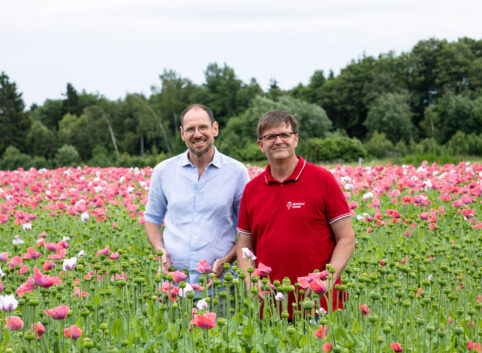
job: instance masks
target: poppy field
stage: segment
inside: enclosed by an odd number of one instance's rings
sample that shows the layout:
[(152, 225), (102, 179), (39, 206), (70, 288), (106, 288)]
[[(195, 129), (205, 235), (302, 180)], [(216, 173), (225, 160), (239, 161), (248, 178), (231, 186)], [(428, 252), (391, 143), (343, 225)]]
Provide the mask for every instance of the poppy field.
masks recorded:
[[(482, 221), (481, 214), (482, 164), (465, 162), (457, 165), (423, 164), (419, 167), (390, 165), (371, 167), (336, 166), (330, 169), (339, 183), (353, 212), (353, 223), (357, 241), (356, 249), (342, 276), (340, 289), (344, 291), (344, 309), (331, 312), (320, 309), (320, 299), (333, 293), (320, 285), (320, 278), (330, 280), (331, 269), (320, 269), (299, 279), (297, 283), (269, 281), (269, 263), (248, 272), (250, 287), (245, 285), (245, 275), (234, 264), (227, 266), (223, 280), (214, 279), (215, 292), (208, 290), (205, 285), (212, 276), (209, 264), (201, 261), (198, 268), (202, 275), (199, 285), (186, 284), (183, 269), (172, 269), (167, 273), (160, 272), (159, 254), (153, 252), (145, 237), (143, 212), (147, 199), (152, 168), (62, 168), (54, 170), (0, 171), (0, 352), (370, 352), (480, 352), (482, 339), (481, 298)], [(288, 320), (287, 297), (297, 292), (293, 318)], [(262, 169), (249, 167), (250, 176), (258, 174)], [(258, 290), (264, 291), (264, 299), (259, 299)], [(261, 277), (263, 288), (255, 287)], [(310, 296), (304, 295), (308, 288), (312, 288)]]

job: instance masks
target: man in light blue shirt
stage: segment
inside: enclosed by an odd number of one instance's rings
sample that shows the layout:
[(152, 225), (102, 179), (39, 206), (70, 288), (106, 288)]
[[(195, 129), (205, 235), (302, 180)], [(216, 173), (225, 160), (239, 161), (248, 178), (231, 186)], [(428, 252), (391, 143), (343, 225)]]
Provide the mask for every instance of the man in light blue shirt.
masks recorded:
[[(203, 105), (195, 104), (185, 109), (181, 116), (181, 136), (188, 148), (186, 152), (158, 164), (153, 171), (145, 214), (145, 228), (148, 239), (155, 251), (163, 250), (162, 268), (165, 273), (172, 264), (177, 270), (187, 269), (189, 273), (186, 282), (197, 283), (200, 275), (195, 269), (203, 258), (210, 264), (216, 277), (220, 277), (224, 271), (224, 263), (232, 263), (235, 258), (235, 239), (239, 208), (244, 188), (249, 179), (248, 171), (241, 163), (217, 151), (214, 145), (214, 137), (218, 135), (218, 123), (215, 121), (211, 110)], [(164, 222), (166, 228), (161, 228)]]

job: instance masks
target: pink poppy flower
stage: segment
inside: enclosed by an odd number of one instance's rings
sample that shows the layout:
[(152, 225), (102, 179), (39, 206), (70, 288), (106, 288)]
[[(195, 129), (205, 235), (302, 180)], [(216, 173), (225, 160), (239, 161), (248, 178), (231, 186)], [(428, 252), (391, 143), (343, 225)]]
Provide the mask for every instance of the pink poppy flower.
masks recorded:
[(77, 339), (81, 336), (83, 331), (78, 327), (75, 325), (73, 325), (68, 328), (64, 329), (64, 335), (66, 338)]
[(328, 271), (326, 270), (325, 270), (321, 272), (317, 272), (311, 273), (308, 275), (311, 279), (315, 280), (319, 279), (323, 281), (327, 279), (329, 275)]
[(43, 269), (43, 271), (48, 271), (56, 267), (56, 264), (49, 260), (48, 260), (46, 261), (45, 261), (42, 267)]
[(81, 291), (83, 292), (81, 292), (80, 288), (76, 286), (75, 288), (74, 286), (74, 292), (72, 296), (74, 297), (78, 297), (85, 298), (83, 297), (88, 296), (88, 293), (86, 292)]
[(269, 267), (260, 262), (258, 265), (258, 266), (254, 273), (253, 271), (253, 276), (257, 276), (258, 275), (262, 277), (265, 276), (269, 275), (272, 269)]
[(467, 346), (469, 351), (475, 350), (476, 351), (481, 352), (481, 345), (480, 343), (476, 343), (469, 340), (468, 342), (467, 340)]
[(28, 266), (24, 265), (23, 264), (19, 270), (19, 274), (24, 275), (28, 272)]
[(184, 272), (178, 271), (174, 271), (176, 272), (169, 272), (169, 274), (173, 276), (173, 278), (174, 282), (178, 283), (185, 280), (187, 277), (187, 276)]
[(0, 262), (7, 262), (8, 260), (8, 252), (4, 252), (0, 253)]
[(36, 338), (39, 339), (40, 339), (43, 334), (44, 334), (46, 330), (44, 325), (39, 321), (34, 324), (32, 324), (31, 328), (34, 332), (36, 334)]
[(320, 325), (320, 328), (314, 332), (315, 336), (321, 339), (324, 339), (326, 337), (327, 333), (327, 325)]
[(403, 350), (402, 346), (400, 345), (402, 344), (396, 343), (392, 343), (391, 345), (391, 349), (392, 348), (394, 352), (402, 352)]
[(308, 288), (311, 282), (313, 282), (313, 279), (309, 276), (305, 276), (303, 277), (299, 277), (298, 276), (297, 281), (303, 289), (304, 289)]
[(191, 286), (193, 289), (193, 290), (197, 291), (201, 291), (205, 288), (204, 287), (199, 285), (195, 283), (192, 283)]
[(24, 325), (24, 323), (22, 319), (20, 317), (16, 316), (5, 317), (5, 324), (4, 328), (7, 328), (13, 331), (23, 329)]
[(369, 309), (367, 304), (362, 304), (364, 305), (360, 305), (359, 308), (361, 311), (363, 315), (364, 316), (368, 315), (366, 314), (371, 310)]
[(61, 305), (48, 310), (44, 310), (45, 314), (46, 314), (52, 317), (53, 319), (58, 320), (62, 320), (66, 318), (70, 309), (69, 307), (65, 305)]
[(310, 285), (309, 285), (312, 290), (319, 295), (321, 295), (327, 291), (327, 287), (325, 283), (318, 279), (318, 280), (311, 282)]
[(45, 248), (50, 251), (53, 252), (57, 252), (57, 251), (59, 248), (58, 244), (53, 242), (49, 242), (45, 243)]
[(324, 343), (323, 346), (323, 352), (325, 353), (330, 352), (331, 348), (331, 343), (327, 342), (328, 343)]
[(111, 254), (108, 258), (112, 260), (116, 260), (119, 259), (120, 255), (118, 252), (115, 252)]
[(49, 288), (53, 285), (57, 285), (62, 283), (62, 280), (58, 277), (46, 275), (41, 273), (39, 269), (36, 266), (34, 269), (34, 276), (33, 278), (35, 282), (35, 284), (43, 288)]
[(207, 273), (211, 272), (211, 267), (205, 259), (200, 261), (197, 268), (196, 269), (197, 272), (202, 273)]
[(216, 314), (211, 312), (209, 312), (201, 316), (200, 314), (194, 316), (194, 320), (193, 318), (190, 322), (190, 324), (195, 325), (202, 329), (207, 329), (207, 330), (215, 327), (216, 325)]
[(36, 287), (34, 280), (32, 277), (29, 277), (27, 281), (28, 282), (23, 283), (16, 291), (18, 296), (21, 297), (22, 297), (24, 293), (30, 292), (34, 290)]
[(11, 269), (16, 267), (18, 266), (19, 268), (22, 264), (23, 263), (22, 258), (19, 257), (19, 256), (15, 256), (11, 258), (10, 262), (7, 263), (7, 264)]
[(58, 249), (56, 253), (57, 254), (54, 254), (48, 255), (48, 258), (54, 260), (60, 260), (66, 257), (67, 253), (65, 249)]
[(105, 248), (97, 251), (96, 256), (104, 255), (108, 255), (110, 252), (110, 248), (108, 244)]

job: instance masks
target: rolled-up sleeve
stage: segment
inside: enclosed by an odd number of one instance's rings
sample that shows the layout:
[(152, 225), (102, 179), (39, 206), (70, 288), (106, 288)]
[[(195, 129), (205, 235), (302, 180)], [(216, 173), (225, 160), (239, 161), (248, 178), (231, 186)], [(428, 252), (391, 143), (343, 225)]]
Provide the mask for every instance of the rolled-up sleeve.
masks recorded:
[(145, 221), (156, 224), (161, 225), (163, 224), (166, 211), (167, 207), (167, 200), (163, 191), (162, 184), (162, 169), (158, 165), (154, 170), (152, 175), (151, 180), (145, 214)]

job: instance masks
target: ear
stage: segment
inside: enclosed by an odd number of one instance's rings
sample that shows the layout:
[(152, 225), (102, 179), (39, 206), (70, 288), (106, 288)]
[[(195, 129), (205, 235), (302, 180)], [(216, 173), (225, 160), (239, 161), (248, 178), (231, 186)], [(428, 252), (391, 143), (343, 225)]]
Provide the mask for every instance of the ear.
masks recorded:
[(263, 141), (259, 139), (258, 138), (257, 143), (259, 147), (263, 153), (266, 153), (264, 148)]
[(219, 126), (217, 121), (216, 120), (213, 124), (213, 135), (214, 137), (218, 136), (219, 130)]
[(180, 131), (182, 140), (185, 141), (187, 141), (185, 139), (183, 127), (181, 125), (180, 127)]
[(298, 144), (299, 136), (297, 133), (294, 137), (293, 144), (295, 149), (296, 147), (297, 149)]

